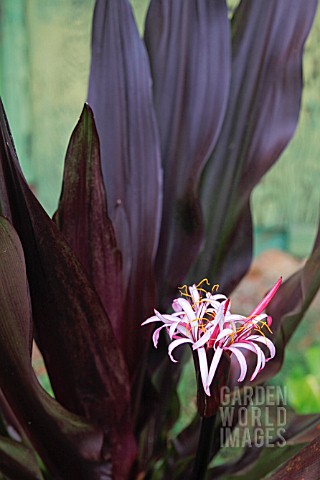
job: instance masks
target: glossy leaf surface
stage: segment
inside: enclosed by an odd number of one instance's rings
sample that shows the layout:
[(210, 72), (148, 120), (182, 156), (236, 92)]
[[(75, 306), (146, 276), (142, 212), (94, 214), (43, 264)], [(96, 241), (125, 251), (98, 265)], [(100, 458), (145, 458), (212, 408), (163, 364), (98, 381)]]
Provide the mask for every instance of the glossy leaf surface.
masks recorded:
[(155, 290), (153, 270), (153, 261), (158, 243), (162, 198), (162, 175), (160, 163), (160, 147), (152, 102), (151, 81), (148, 60), (144, 45), (139, 35), (128, 0), (97, 0), (93, 19), (92, 56), (89, 86), (88, 101), (93, 110), (101, 143), (102, 166), (108, 201), (109, 214), (114, 226), (118, 243), (123, 257), (123, 277), (125, 297), (125, 319), (122, 327), (122, 343), (131, 375), (136, 371), (141, 357), (147, 348), (150, 329), (141, 330), (140, 325), (145, 318), (150, 315), (155, 304)]
[(154, 102), (160, 133), (162, 163), (164, 170), (164, 202), (160, 241), (157, 257), (157, 278), (159, 285), (161, 302), (164, 296), (171, 297), (185, 277), (197, 254), (203, 238), (202, 218), (198, 195), (198, 184), (201, 171), (211, 152), (219, 135), (228, 99), (231, 66), (230, 47), (230, 26), (225, 1), (195, 0), (186, 1), (182, 0), (165, 1), (151, 0), (146, 21), (145, 40), (149, 56), (153, 81)]
[[(113, 460), (120, 470), (131, 468), (132, 460), (135, 454), (135, 445), (130, 431), (129, 390), (129, 381), (126, 367), (122, 354), (114, 336), (111, 325), (99, 298), (86, 276), (81, 265), (55, 225), (42, 208), (30, 190), (24, 179), (19, 166), (3, 108), (0, 113), (1, 134), (0, 139), (0, 161), (1, 210), (11, 221), (17, 230), (25, 252), (28, 278), (37, 338), (57, 399), (72, 412), (80, 414), (102, 425), (111, 441), (114, 455)], [(126, 463), (122, 457), (122, 449), (126, 450)]]
[[(252, 253), (252, 233), (250, 229), (251, 220), (248, 201), (252, 189), (277, 159), (290, 140), (295, 130), (299, 114), (302, 88), (302, 59), (303, 47), (314, 17), (317, 4), (316, 0), (308, 0), (303, 3), (292, 0), (260, 2), (249, 0), (241, 2), (232, 20), (232, 69), (230, 93), (225, 120), (215, 149), (204, 171), (200, 188), (202, 205), (205, 217), (206, 237), (204, 247), (193, 273), (196, 278), (208, 276), (218, 282), (225, 292), (229, 292), (240, 280), (249, 267)], [(236, 272), (230, 268), (235, 257), (237, 261)], [(247, 231), (247, 241), (241, 236)]]
[(103, 444), (103, 431), (66, 410), (46, 393), (39, 384), (32, 369), (31, 364), (28, 335), (32, 328), (31, 309), (23, 250), (19, 239), (14, 229), (6, 219), (0, 216), (0, 249), (1, 253), (0, 264), (0, 333), (0, 365), (0, 387), (21, 425), (39, 452), (43, 460), (52, 472), (56, 474), (58, 478), (65, 476), (71, 479), (81, 478), (93, 479), (98, 471), (107, 475), (109, 479), (110, 462), (103, 462), (101, 456)]
[(89, 278), (97, 291), (111, 322), (118, 341), (121, 341), (122, 302), (121, 255), (117, 247), (114, 230), (111, 222), (108, 217), (106, 200), (100, 162), (100, 146), (92, 111), (89, 106), (85, 105), (78, 123), (71, 137), (66, 156), (65, 162), (63, 184), (58, 209), (54, 217), (54, 221), (62, 232), (84, 267)]

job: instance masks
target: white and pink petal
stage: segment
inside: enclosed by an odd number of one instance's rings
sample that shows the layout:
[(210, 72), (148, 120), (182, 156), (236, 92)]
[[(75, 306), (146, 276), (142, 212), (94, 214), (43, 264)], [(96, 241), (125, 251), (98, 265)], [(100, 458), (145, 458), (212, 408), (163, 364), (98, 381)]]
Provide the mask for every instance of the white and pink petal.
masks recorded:
[(201, 347), (197, 349), (198, 356), (200, 372), (202, 383), (205, 392), (209, 397), (210, 395), (210, 389), (208, 386), (208, 367), (207, 356), (205, 348)]
[(223, 349), (219, 347), (215, 350), (214, 356), (213, 356), (209, 370), (207, 381), (207, 386), (206, 384), (207, 389), (209, 389), (212, 382), (215, 374), (223, 352)]
[(247, 337), (247, 340), (255, 342), (259, 342), (265, 345), (269, 349), (270, 355), (270, 359), (274, 357), (276, 353), (276, 349), (275, 346), (271, 340), (266, 337), (259, 335), (249, 335), (251, 336)]
[(240, 367), (240, 374), (238, 379), (238, 383), (239, 382), (243, 381), (246, 375), (247, 371), (247, 364), (246, 359), (243, 353), (234, 345), (227, 347), (226, 349), (232, 352), (236, 357)]
[(171, 360), (175, 363), (177, 363), (177, 360), (174, 359), (172, 355), (172, 351), (179, 346), (186, 343), (193, 343), (192, 340), (185, 338), (179, 339), (177, 339), (171, 342), (168, 348), (168, 354)]

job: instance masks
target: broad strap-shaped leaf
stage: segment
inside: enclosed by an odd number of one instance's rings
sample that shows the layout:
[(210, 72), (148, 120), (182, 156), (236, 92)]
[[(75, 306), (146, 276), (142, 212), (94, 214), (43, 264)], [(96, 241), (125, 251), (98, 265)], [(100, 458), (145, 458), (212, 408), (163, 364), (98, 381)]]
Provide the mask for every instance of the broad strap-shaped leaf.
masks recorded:
[(117, 247), (114, 230), (111, 221), (108, 217), (106, 199), (100, 163), (100, 146), (92, 111), (86, 103), (76, 127), (71, 137), (66, 155), (62, 190), (58, 209), (54, 217), (54, 221), (62, 232), (84, 267), (89, 278), (97, 291), (111, 322), (117, 339), (121, 341), (120, 332), (123, 306), (121, 272), (121, 255)]
[(282, 466), (271, 478), (271, 480), (286, 480), (290, 477), (290, 480), (313, 479), (319, 478), (320, 464), (320, 436), (319, 436), (300, 451), (291, 459)]
[(135, 372), (143, 354), (146, 350), (151, 329), (141, 330), (140, 325), (145, 318), (150, 315), (155, 304), (155, 290), (153, 270), (153, 261), (158, 244), (162, 199), (162, 176), (160, 162), (160, 151), (158, 135), (152, 103), (151, 80), (147, 55), (142, 41), (139, 35), (128, 0), (96, 0), (92, 33), (92, 55), (88, 99), (94, 113), (101, 146), (102, 167), (107, 194), (109, 214), (115, 229), (117, 239), (123, 258), (123, 274), (125, 290), (125, 318), (121, 325), (122, 343), (131, 374)]
[(152, 75), (155, 107), (160, 133), (162, 163), (164, 170), (164, 191), (163, 212), (160, 241), (157, 257), (157, 278), (159, 282), (161, 302), (165, 293), (169, 298), (184, 279), (198, 252), (203, 238), (203, 230), (201, 210), (198, 195), (198, 182), (203, 167), (212, 151), (219, 134), (224, 116), (228, 98), (231, 67), (230, 49), (231, 45), (229, 20), (225, 0), (162, 0), (151, 0), (146, 22), (145, 39), (150, 61)]
[[(231, 285), (239, 281), (248, 268), (251, 255), (251, 233), (248, 237), (248, 245), (244, 244), (240, 233), (244, 225), (239, 221), (243, 211), (248, 209), (248, 202), (251, 191), (266, 171), (272, 166), (288, 143), (294, 133), (299, 115), (302, 85), (302, 59), (303, 47), (314, 17), (317, 4), (317, 0), (307, 0), (303, 2), (289, 0), (260, 2), (253, 0), (241, 1), (232, 21), (232, 73), (230, 93), (227, 111), (221, 133), (215, 149), (204, 171), (200, 188), (202, 205), (205, 217), (206, 239), (202, 253), (193, 272), (196, 277), (215, 276), (215, 281), (223, 283), (223, 291), (230, 291)], [(231, 259), (235, 254), (244, 261), (238, 265), (236, 276), (230, 267)], [(248, 223), (246, 216), (244, 221)]]
[(44, 480), (38, 465), (33, 451), (23, 444), (6, 437), (0, 436), (0, 472), (8, 477), (8, 478), (13, 479), (23, 478), (25, 480)]
[[(25, 254), (37, 340), (47, 368), (56, 397), (69, 410), (93, 420), (103, 426), (111, 442), (114, 468), (127, 474), (135, 454), (135, 447), (130, 428), (130, 398), (128, 374), (122, 354), (114, 336), (111, 325), (99, 298), (86, 276), (81, 265), (54, 223), (45, 212), (29, 188), (21, 172), (6, 118), (2, 107), (0, 117), (0, 203), (2, 213), (9, 218), (18, 232)], [(123, 450), (126, 452), (125, 462), (122, 457)]]
[(28, 332), (32, 329), (31, 307), (23, 251), (19, 238), (10, 223), (4, 218), (0, 216), (0, 366), (0, 386), (15, 415), (41, 456), (50, 471), (60, 478), (71, 478), (95, 479), (98, 471), (110, 478), (110, 461), (103, 462), (101, 455), (103, 446), (103, 430), (95, 427), (73, 414), (68, 412), (45, 392), (38, 382), (31, 366), (28, 336)]

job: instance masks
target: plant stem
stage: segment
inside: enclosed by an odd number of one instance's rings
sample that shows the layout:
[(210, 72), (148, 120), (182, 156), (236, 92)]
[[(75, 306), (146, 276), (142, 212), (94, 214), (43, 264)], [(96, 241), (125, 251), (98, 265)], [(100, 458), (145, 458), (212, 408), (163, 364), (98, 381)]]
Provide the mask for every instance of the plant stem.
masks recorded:
[(206, 473), (208, 464), (210, 460), (210, 455), (213, 443), (215, 428), (216, 415), (209, 417), (202, 417), (201, 427), (198, 445), (192, 474), (190, 480), (204, 480)]

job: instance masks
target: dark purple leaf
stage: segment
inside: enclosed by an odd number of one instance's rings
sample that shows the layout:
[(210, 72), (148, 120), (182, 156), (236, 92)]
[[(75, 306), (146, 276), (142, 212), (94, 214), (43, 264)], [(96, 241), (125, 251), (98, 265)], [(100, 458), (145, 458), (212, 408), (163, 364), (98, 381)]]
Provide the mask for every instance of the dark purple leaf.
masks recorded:
[(290, 480), (300, 480), (302, 479), (311, 480), (319, 478), (320, 466), (320, 436), (319, 436), (309, 444), (308, 444), (274, 474), (269, 480), (286, 480), (290, 477)]
[[(114, 469), (126, 472), (131, 466), (135, 452), (134, 442), (130, 430), (130, 398), (128, 374), (122, 354), (115, 339), (110, 322), (96, 293), (87, 278), (80, 263), (55, 225), (47, 215), (30, 190), (21, 172), (5, 114), (1, 103), (0, 122), (1, 129), (0, 140), (0, 202), (2, 214), (8, 217), (18, 232), (25, 254), (37, 338), (50, 378), (57, 399), (72, 412), (82, 415), (99, 423), (108, 434), (112, 445)], [(123, 452), (127, 453), (123, 459)]]
[(38, 480), (44, 480), (38, 465), (33, 451), (23, 444), (15, 441), (6, 437), (0, 437), (0, 472), (10, 479)]
[(103, 461), (101, 456), (103, 445), (103, 429), (97, 428), (66, 410), (43, 390), (37, 380), (31, 365), (28, 337), (32, 327), (31, 308), (23, 251), (20, 241), (14, 229), (5, 218), (0, 217), (0, 328), (0, 386), (15, 415), (50, 470), (60, 478), (81, 479), (95, 479), (98, 471), (110, 478), (110, 461)]
[(106, 200), (100, 162), (100, 151), (99, 140), (94, 121), (93, 114), (89, 106), (85, 105), (79, 121), (71, 137), (66, 156), (62, 191), (57, 212), (54, 216), (54, 220), (83, 265), (88, 276), (98, 293), (112, 324), (117, 340), (121, 343), (120, 330), (123, 306), (121, 276), (121, 255), (118, 249), (112, 224), (108, 217)]
[[(253, 242), (253, 229), (250, 205), (249, 200), (246, 205), (239, 214), (235, 224), (230, 224), (230, 229), (226, 229), (224, 233), (225, 236), (221, 237), (221, 247), (220, 252), (223, 259), (223, 268), (218, 275), (219, 285), (221, 285), (221, 290), (227, 294), (233, 290), (238, 284), (244, 273), (244, 265), (249, 266), (252, 260)], [(212, 278), (215, 282), (216, 277)]]
[(131, 374), (135, 372), (147, 348), (151, 329), (141, 329), (140, 325), (145, 318), (150, 315), (155, 304), (155, 288), (153, 270), (153, 262), (158, 243), (162, 198), (162, 181), (159, 140), (152, 103), (151, 80), (147, 55), (142, 41), (139, 36), (128, 0), (97, 0), (94, 14), (92, 36), (92, 56), (88, 100), (93, 109), (101, 144), (102, 167), (108, 200), (109, 212), (123, 258), (123, 274), (125, 289), (125, 317), (120, 326), (124, 345), (124, 351)]
[[(154, 96), (160, 132), (162, 159), (165, 177), (164, 188), (164, 210), (160, 249), (158, 253), (157, 279), (160, 291), (160, 302), (164, 304), (164, 297), (170, 297), (185, 276), (199, 248), (199, 243), (202, 239), (201, 215), (196, 190), (200, 173), (220, 130), (227, 99), (230, 73), (230, 34), (226, 7), (223, 1), (214, 2), (202, 1), (151, 2), (146, 23), (145, 40), (149, 55), (154, 86)], [(167, 346), (160, 343), (157, 353), (152, 355), (158, 359), (158, 366), (165, 355), (165, 363), (158, 372), (166, 373), (162, 376), (158, 374), (156, 383), (159, 389), (160, 400), (155, 416), (155, 425), (152, 425), (155, 441), (163, 440), (165, 435), (160, 433), (164, 431), (170, 417), (170, 397), (175, 397), (175, 390), (183, 363), (182, 359), (173, 367), (167, 359)]]
[(157, 275), (162, 303), (165, 293), (170, 298), (185, 277), (199, 250), (203, 235), (202, 218), (197, 189), (201, 171), (211, 152), (219, 135), (228, 99), (230, 74), (230, 31), (227, 8), (224, 0), (213, 1), (209, 0), (167, 0), (161, 1), (151, 0), (146, 22), (145, 41), (149, 55), (153, 82), (155, 108), (160, 132), (161, 152), (164, 171), (164, 204), (159, 248), (157, 256)]
[[(218, 283), (223, 278), (223, 291), (230, 291), (232, 285), (238, 282), (248, 269), (252, 252), (252, 234), (248, 231), (248, 243), (244, 243), (240, 234), (244, 221), (247, 229), (249, 212), (248, 205), (250, 193), (265, 172), (272, 166), (288, 143), (294, 133), (299, 115), (302, 85), (302, 54), (305, 41), (310, 30), (317, 6), (317, 0), (307, 0), (303, 2), (289, 0), (260, 2), (253, 0), (241, 1), (234, 16), (232, 24), (233, 41), (231, 86), (228, 107), (221, 133), (215, 149), (204, 171), (200, 188), (206, 228), (206, 239), (201, 256), (196, 265), (193, 273), (194, 277), (213, 276)], [(236, 273), (229, 267), (232, 263), (231, 259), (235, 254), (242, 259), (242, 265), (238, 265)], [(244, 215), (243, 223), (238, 221)]]

